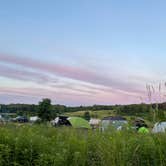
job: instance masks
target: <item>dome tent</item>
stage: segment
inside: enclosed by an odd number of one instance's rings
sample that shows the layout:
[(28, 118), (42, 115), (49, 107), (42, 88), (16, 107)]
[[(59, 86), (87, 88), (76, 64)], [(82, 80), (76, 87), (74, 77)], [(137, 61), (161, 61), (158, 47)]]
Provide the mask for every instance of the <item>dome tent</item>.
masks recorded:
[(146, 127), (147, 128), (148, 127), (144, 119), (143, 118), (139, 118), (139, 117), (135, 119), (134, 124), (136, 130), (138, 130), (142, 127)]
[(102, 119), (101, 126), (103, 131), (109, 129), (107, 128), (112, 127), (117, 130), (121, 130), (123, 126), (124, 126), (129, 123), (127, 122), (126, 118), (119, 116), (109, 116), (111, 117), (106, 117)]
[(30, 122), (32, 123), (42, 120), (37, 116), (33, 116), (29, 118)]
[(25, 116), (17, 116), (17, 117), (12, 119), (13, 122), (24, 123), (25, 123), (29, 122), (27, 117)]
[(71, 126), (70, 122), (68, 121), (68, 117), (66, 116), (60, 116), (56, 117), (53, 121), (50, 122), (55, 126)]
[(166, 130), (166, 122), (159, 122), (155, 124), (152, 130), (153, 133), (164, 133)]
[(91, 128), (88, 122), (88, 121), (85, 120), (85, 119), (78, 117), (69, 117), (68, 119), (71, 124), (74, 128), (85, 128), (90, 129)]
[(74, 128), (82, 128), (89, 129), (91, 128), (88, 122), (88, 121), (85, 120), (85, 119), (78, 117), (70, 117), (64, 116), (60, 116), (56, 118), (52, 124), (55, 124), (55, 126), (72, 126)]
[(138, 133), (140, 133), (144, 134), (149, 133), (149, 132), (148, 128), (144, 127), (140, 127), (138, 130)]
[(99, 128), (101, 120), (99, 119), (97, 119), (91, 118), (89, 122), (89, 123), (92, 128), (92, 129), (96, 129)]

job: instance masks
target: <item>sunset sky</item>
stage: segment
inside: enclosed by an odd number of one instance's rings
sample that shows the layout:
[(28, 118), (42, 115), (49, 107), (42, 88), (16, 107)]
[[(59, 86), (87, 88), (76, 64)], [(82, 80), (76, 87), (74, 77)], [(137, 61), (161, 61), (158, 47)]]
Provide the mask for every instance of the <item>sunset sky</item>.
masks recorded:
[(146, 83), (155, 84), (166, 81), (166, 0), (66, 0), (2, 0), (0, 4), (0, 103), (36, 103), (43, 98), (51, 98), (54, 103), (69, 105), (117, 104), (141, 103), (140, 96), (146, 102)]

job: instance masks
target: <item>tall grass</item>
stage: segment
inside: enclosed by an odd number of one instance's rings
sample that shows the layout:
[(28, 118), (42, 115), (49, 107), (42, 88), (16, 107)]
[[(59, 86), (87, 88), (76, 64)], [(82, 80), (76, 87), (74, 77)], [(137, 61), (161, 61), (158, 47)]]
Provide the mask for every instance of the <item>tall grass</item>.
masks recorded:
[(160, 166), (164, 166), (166, 162), (166, 140), (166, 136), (164, 133), (163, 135), (139, 134), (128, 131), (120, 132), (113, 132), (115, 133), (108, 132), (102, 133), (95, 131), (75, 130), (71, 128), (52, 128), (44, 126), (21, 126), (19, 127), (8, 126), (0, 128), (0, 165), (5, 166)]

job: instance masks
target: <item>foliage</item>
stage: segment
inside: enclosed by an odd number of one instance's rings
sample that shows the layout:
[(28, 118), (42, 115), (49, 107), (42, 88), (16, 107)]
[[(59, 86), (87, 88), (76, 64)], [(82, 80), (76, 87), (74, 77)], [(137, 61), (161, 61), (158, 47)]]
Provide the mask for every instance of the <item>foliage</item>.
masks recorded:
[[(154, 123), (154, 119), (155, 117), (155, 121), (165, 121), (166, 119), (166, 103), (157, 104), (157, 112), (156, 109), (156, 104), (145, 104), (141, 103), (143, 104), (122, 105), (116, 105), (112, 106), (106, 105), (107, 106), (101, 105), (87, 106), (73, 107), (69, 107), (62, 105), (51, 105), (51, 113), (48, 119), (54, 119), (57, 115), (78, 116), (84, 117), (84, 112), (89, 112), (91, 117), (94, 118), (98, 118), (102, 119), (103, 117), (110, 116), (119, 115), (131, 118), (134, 117), (141, 117), (145, 119)], [(39, 105), (18, 104), (11, 104), (7, 105), (0, 105), (0, 112), (5, 114), (5, 116), (16, 117), (16, 113), (17, 115), (32, 116), (36, 116), (38, 112), (39, 108)], [(155, 113), (154, 115), (154, 111), (155, 109)]]
[(89, 121), (91, 117), (90, 118), (90, 114), (87, 110), (84, 114), (84, 119), (88, 121)]
[(52, 112), (50, 111), (52, 110), (51, 105), (51, 100), (49, 99), (44, 99), (40, 102), (39, 103), (39, 107), (38, 116), (40, 117), (42, 121), (50, 121), (52, 117), (51, 116)]
[(0, 165), (5, 166), (37, 166), (35, 165), (42, 166), (111, 166), (147, 166), (145, 165), (156, 166), (165, 165), (166, 161), (166, 150), (165, 152), (166, 144), (165, 140), (166, 138), (166, 134), (159, 135), (145, 134), (141, 134), (135, 133), (131, 131), (125, 131), (112, 133), (110, 132), (101, 133), (97, 131), (93, 131), (75, 130), (71, 128), (53, 128), (41, 125), (42, 126), (15, 126), (10, 126), (0, 127)]

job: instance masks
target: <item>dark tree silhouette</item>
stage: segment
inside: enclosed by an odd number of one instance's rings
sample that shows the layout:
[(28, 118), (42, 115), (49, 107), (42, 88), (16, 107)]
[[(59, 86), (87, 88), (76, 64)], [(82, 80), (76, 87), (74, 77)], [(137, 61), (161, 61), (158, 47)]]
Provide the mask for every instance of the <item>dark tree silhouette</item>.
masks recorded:
[(46, 98), (47, 99), (43, 99), (40, 103), (39, 101), (39, 106), (38, 115), (41, 119), (43, 121), (50, 121), (51, 119), (52, 114), (51, 110), (52, 110), (51, 100)]
[(87, 110), (84, 114), (84, 120), (85, 118), (88, 122), (89, 121), (91, 117), (90, 118), (90, 114)]

